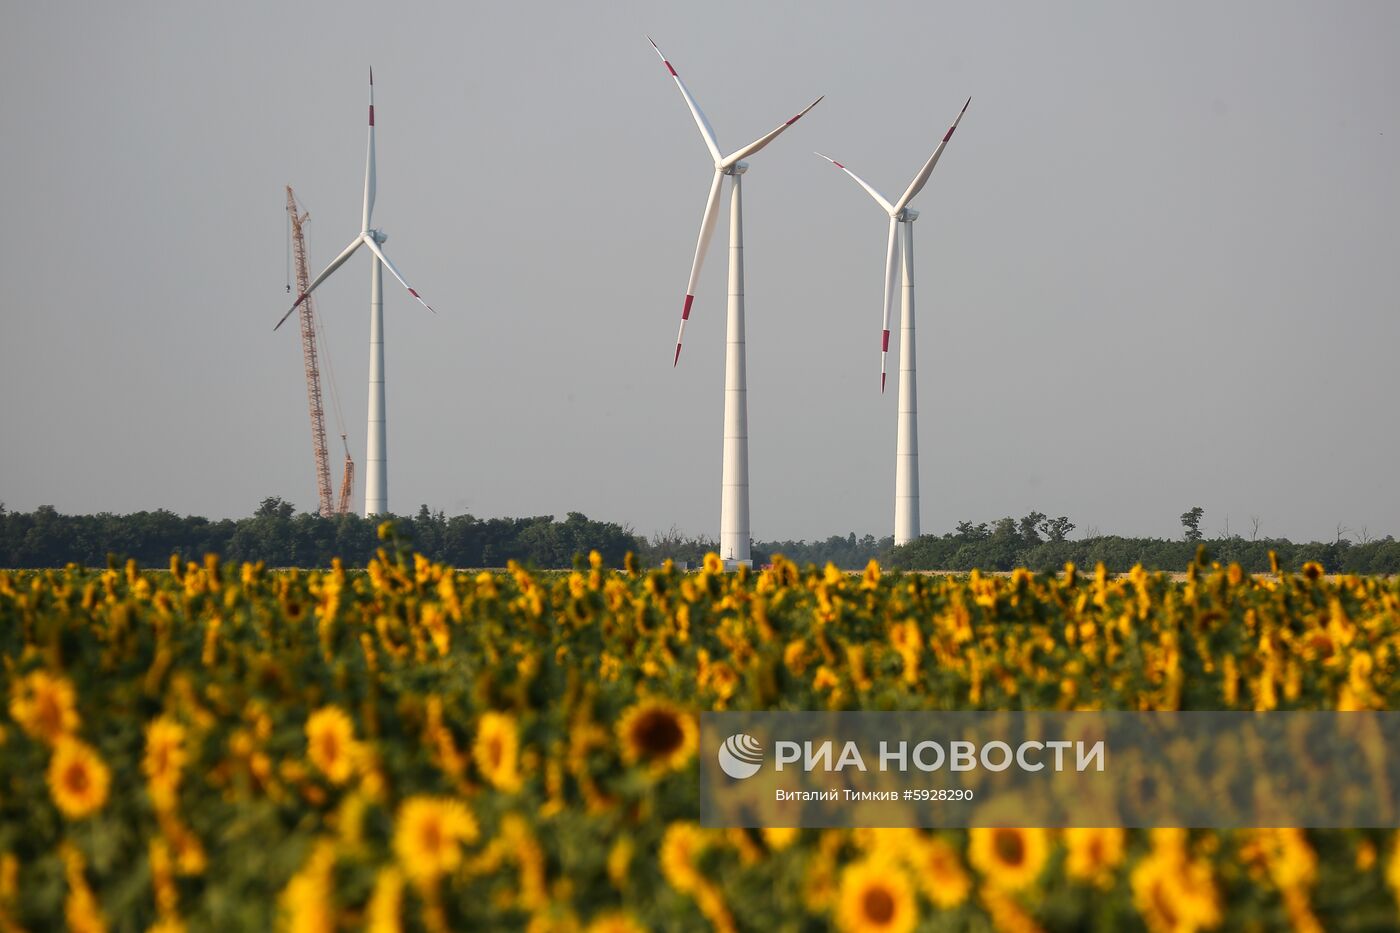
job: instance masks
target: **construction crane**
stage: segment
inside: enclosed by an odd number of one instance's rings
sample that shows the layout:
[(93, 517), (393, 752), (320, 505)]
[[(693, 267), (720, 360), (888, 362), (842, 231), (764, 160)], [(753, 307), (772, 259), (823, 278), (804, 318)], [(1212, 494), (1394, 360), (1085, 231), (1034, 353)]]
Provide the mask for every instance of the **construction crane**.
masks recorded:
[(340, 493), (336, 514), (346, 514), (349, 510), (354, 481), (354, 464), (348, 449), (348, 443), (344, 432), (341, 436), (345, 452), (344, 468)]
[[(308, 297), (301, 305), (300, 324), (307, 386), (320, 515), (346, 514), (353, 488), (354, 467), (345, 433), (341, 434), (345, 455), (344, 471), (339, 499), (333, 510), (331, 484), (317, 349), (317, 320), (312, 299)], [(311, 215), (301, 212), (291, 185), (286, 190), (292, 249), (299, 295), (309, 290), (309, 269), (303, 227)]]

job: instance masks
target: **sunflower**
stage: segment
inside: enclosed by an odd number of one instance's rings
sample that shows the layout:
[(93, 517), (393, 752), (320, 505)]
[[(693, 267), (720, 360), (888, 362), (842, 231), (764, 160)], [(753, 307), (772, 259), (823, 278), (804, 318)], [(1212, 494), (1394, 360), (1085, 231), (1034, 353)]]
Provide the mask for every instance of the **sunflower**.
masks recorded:
[(525, 933), (580, 933), (581, 929), (578, 919), (573, 913), (566, 908), (556, 906), (544, 912), (534, 914), (525, 929)]
[(316, 841), (306, 862), (289, 880), (281, 894), (280, 903), (287, 930), (291, 933), (333, 933), (336, 926), (333, 873), (336, 859), (335, 844), (326, 838)]
[(1072, 878), (1092, 883), (1100, 887), (1110, 887), (1112, 880), (1112, 872), (1123, 861), (1125, 833), (1121, 828), (1070, 828), (1065, 831), (1065, 841), (1068, 852), (1066, 863), (1066, 873)]
[(313, 713), (307, 721), (305, 729), (308, 746), (308, 756), (313, 764), (334, 784), (343, 784), (349, 779), (353, 771), (353, 749), (354, 733), (352, 719), (337, 706), (325, 706)]
[(625, 887), (629, 876), (629, 870), (635, 851), (635, 846), (631, 839), (625, 835), (616, 839), (609, 851), (606, 863), (607, 874), (612, 885), (620, 891)]
[(187, 928), (181, 919), (175, 915), (170, 915), (159, 918), (155, 923), (148, 927), (146, 933), (187, 933)]
[(1134, 902), (1148, 930), (1154, 933), (1183, 933), (1216, 927), (1221, 921), (1220, 905), (1208, 863), (1201, 861), (1183, 861), (1177, 852), (1159, 849), (1138, 863), (1131, 875), (1130, 881)]
[(800, 830), (794, 827), (763, 827), (760, 832), (766, 846), (772, 851), (781, 851), (792, 845), (799, 838)]
[(509, 793), (519, 792), (522, 785), (518, 757), (519, 742), (517, 725), (514, 718), (506, 713), (488, 712), (481, 716), (473, 749), (473, 756), (479, 771), (496, 789)]
[(1045, 865), (1049, 849), (1046, 830), (1035, 828), (982, 827), (970, 830), (968, 859), (988, 880), (992, 886), (1005, 890), (1020, 890), (1033, 883)]
[(0, 854), (0, 904), (13, 901), (18, 894), (19, 861), (13, 853), (7, 852)]
[(107, 923), (99, 903), (87, 882), (85, 861), (80, 851), (69, 843), (63, 843), (60, 848), (60, 857), (64, 863), (68, 891), (64, 904), (64, 914), (68, 929), (74, 933), (106, 933)]
[(1316, 880), (1317, 856), (1309, 844), (1302, 830), (1296, 828), (1257, 829), (1249, 834), (1249, 840), (1242, 849), (1242, 855), (1262, 864), (1279, 890), (1312, 886)]
[(837, 907), (837, 926), (848, 933), (909, 933), (914, 927), (917, 919), (913, 892), (904, 872), (888, 861), (867, 859), (850, 865), (842, 872)]
[(1361, 839), (1357, 844), (1356, 848), (1355, 867), (1358, 872), (1369, 872), (1374, 866), (1377, 860), (1377, 850), (1375, 845), (1370, 839)]
[(399, 933), (402, 929), (401, 917), (403, 882), (403, 877), (400, 871), (393, 867), (380, 868), (376, 876), (372, 894), (367, 908), (366, 927), (368, 933)]
[(595, 917), (586, 928), (585, 933), (647, 933), (646, 929), (630, 916), (620, 912), (609, 912)]
[(415, 880), (426, 883), (455, 868), (462, 861), (461, 843), (475, 840), (479, 833), (477, 822), (465, 805), (455, 799), (415, 796), (406, 801), (398, 810), (394, 840), (394, 849), (406, 873)]
[(65, 737), (58, 741), (48, 769), (47, 778), (53, 801), (60, 811), (70, 819), (82, 819), (100, 810), (106, 803), (110, 781), (110, 771), (95, 750), (78, 739)]
[(879, 584), (881, 577), (881, 573), (878, 561), (873, 558), (868, 563), (862, 575), (862, 589), (871, 590), (878, 589)]
[(186, 756), (183, 745), (185, 735), (184, 728), (169, 716), (161, 716), (151, 722), (146, 729), (146, 747), (141, 766), (148, 780), (150, 795), (158, 810), (168, 810), (174, 805)]
[(284, 618), (289, 622), (294, 624), (299, 623), (306, 618), (309, 607), (308, 602), (295, 593), (284, 593), (278, 598)]
[(925, 897), (936, 906), (943, 909), (949, 909), (963, 903), (970, 893), (972, 882), (953, 847), (943, 839), (935, 837), (927, 840), (913, 850), (908, 858), (916, 880)]
[(807, 645), (803, 639), (795, 639), (787, 644), (784, 650), (784, 664), (794, 676), (801, 677), (804, 673), (807, 666)]
[(75, 691), (71, 683), (64, 677), (51, 675), (44, 670), (37, 670), (12, 685), (9, 709), (11, 716), (28, 735), (52, 745), (65, 735), (71, 734), (77, 730), (81, 721), (76, 709)]
[(681, 769), (695, 753), (698, 742), (697, 728), (693, 717), (668, 701), (652, 699), (639, 702), (624, 712), (616, 728), (624, 761), (630, 764), (645, 763), (656, 773)]
[(658, 858), (664, 877), (677, 892), (690, 894), (704, 881), (696, 863), (699, 856), (707, 846), (709, 841), (706, 833), (698, 824), (691, 822), (675, 822), (668, 827), (661, 842)]
[(1400, 832), (1394, 836), (1393, 848), (1384, 870), (1384, 881), (1398, 901), (1400, 901)]
[(1042, 929), (1026, 911), (1022, 906), (1000, 889), (987, 884), (980, 892), (981, 900), (991, 919), (994, 928), (1000, 933), (1042, 933)]
[(159, 914), (163, 916), (172, 915), (178, 907), (178, 892), (174, 875), (174, 870), (168, 846), (162, 838), (155, 838), (148, 844), (149, 861), (154, 898)]

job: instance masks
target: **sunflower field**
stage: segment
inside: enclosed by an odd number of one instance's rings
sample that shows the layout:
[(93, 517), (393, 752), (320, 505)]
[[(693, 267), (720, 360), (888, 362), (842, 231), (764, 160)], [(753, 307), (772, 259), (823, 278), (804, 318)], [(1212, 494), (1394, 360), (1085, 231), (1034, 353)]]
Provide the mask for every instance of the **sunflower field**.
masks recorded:
[(127, 566), (0, 574), (0, 930), (299, 930), (760, 931), (1386, 929), (1399, 927), (1400, 864), (1394, 832), (1269, 830), (712, 830), (697, 825), (698, 712), (730, 709), (1013, 710), (1388, 709), (1400, 696), (1400, 584), (1389, 579), (1323, 576), (1317, 565), (1260, 576), (1199, 561), (1179, 580), (1148, 572), (944, 577), (800, 568), (780, 558), (766, 571), (725, 573), (712, 555), (702, 571), (604, 567), (597, 554), (570, 573), (463, 573), (395, 549), (391, 540), (365, 570), (281, 571), (207, 560), (153, 571)]

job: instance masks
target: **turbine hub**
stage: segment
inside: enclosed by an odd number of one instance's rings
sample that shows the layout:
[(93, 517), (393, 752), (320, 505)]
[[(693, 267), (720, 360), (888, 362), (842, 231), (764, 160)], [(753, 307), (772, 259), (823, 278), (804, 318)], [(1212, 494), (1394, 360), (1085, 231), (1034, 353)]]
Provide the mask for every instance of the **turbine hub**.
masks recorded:
[(736, 176), (744, 174), (747, 170), (749, 166), (747, 162), (739, 161), (724, 170), (724, 174), (729, 175)]
[(372, 229), (368, 231), (369, 236), (373, 239), (376, 244), (382, 245), (386, 242), (388, 238), (387, 234), (380, 230), (376, 229)]

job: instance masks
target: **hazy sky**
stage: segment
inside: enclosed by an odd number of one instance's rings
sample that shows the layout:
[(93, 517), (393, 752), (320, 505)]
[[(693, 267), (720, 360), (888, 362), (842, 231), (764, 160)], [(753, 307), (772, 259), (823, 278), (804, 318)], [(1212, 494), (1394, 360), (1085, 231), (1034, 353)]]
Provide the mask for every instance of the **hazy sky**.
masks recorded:
[[(391, 507), (495, 516), (583, 513), (652, 530), (718, 534), (726, 267), (722, 217), (677, 369), (671, 367), (676, 325), (712, 164), (682, 100), (643, 35), (651, 33), (687, 81), (728, 150), (752, 140), (822, 93), (818, 108), (752, 161), (745, 183), (752, 528), (758, 539), (892, 532), (897, 391), (878, 394), (878, 339), (886, 217), (855, 185), (811, 153), (826, 151), (891, 195), (903, 190), (969, 94), (974, 101), (916, 207), (923, 530), (1038, 509), (1107, 532), (1177, 535), (1181, 511), (1203, 505), (1207, 532), (1238, 531), (1330, 540), (1337, 524), (1400, 535), (1397, 347), (1400, 343), (1400, 5), (1393, 3), (604, 3), (338, 4), (8, 4), (0, 40), (0, 205), (7, 220), (0, 232), (0, 498), (9, 508), (247, 515), (268, 494), (316, 507), (301, 355), (296, 327), (270, 330), (287, 306), (284, 184), (292, 184), (309, 210), (312, 265), (325, 264), (360, 229), (366, 66), (375, 67), (379, 178), (375, 222), (391, 236), (385, 250), (440, 313), (431, 317), (385, 277)], [(369, 260), (362, 251), (318, 293), (354, 456), (364, 470)], [(335, 416), (328, 410), (334, 479), (340, 478)]]

